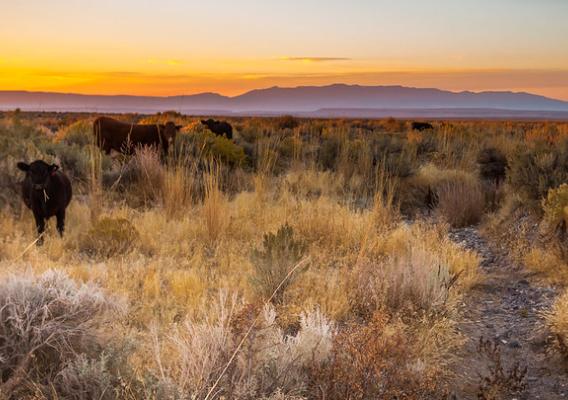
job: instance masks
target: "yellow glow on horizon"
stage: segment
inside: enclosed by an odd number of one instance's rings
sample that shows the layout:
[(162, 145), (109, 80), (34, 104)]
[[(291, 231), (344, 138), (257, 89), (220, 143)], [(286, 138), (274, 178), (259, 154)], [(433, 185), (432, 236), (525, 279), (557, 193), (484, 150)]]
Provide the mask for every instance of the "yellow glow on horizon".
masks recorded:
[(275, 86), (288, 87), (313, 85), (318, 86), (336, 83), (371, 85), (398, 85), (418, 87), (433, 87), (454, 91), (469, 90), (473, 91), (500, 90), (525, 91), (568, 101), (568, 84), (559, 84), (555, 82), (568, 82), (568, 71), (483, 69), (385, 68), (380, 69), (375, 63), (364, 60), (347, 61), (321, 59), (317, 61), (307, 61), (300, 57), (290, 60), (290, 58), (204, 60), (192, 61), (170, 58), (156, 58), (141, 60), (135, 70), (116, 65), (113, 69), (88, 68), (84, 64), (65, 68), (65, 62), (54, 63), (44, 67), (28, 67), (28, 62), (0, 59), (0, 90), (48, 91), (87, 94), (115, 95), (120, 94), (165, 96), (211, 92), (232, 96), (241, 94), (249, 90)]

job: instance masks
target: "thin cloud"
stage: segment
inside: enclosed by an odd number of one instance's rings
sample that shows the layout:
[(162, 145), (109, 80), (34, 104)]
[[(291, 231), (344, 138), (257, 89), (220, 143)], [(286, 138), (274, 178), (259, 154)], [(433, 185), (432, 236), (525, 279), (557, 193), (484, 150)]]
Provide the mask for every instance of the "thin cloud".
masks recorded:
[(351, 60), (351, 58), (341, 57), (281, 57), (280, 60), (285, 61), (290, 61), (311, 62), (322, 62), (343, 61), (347, 61)]

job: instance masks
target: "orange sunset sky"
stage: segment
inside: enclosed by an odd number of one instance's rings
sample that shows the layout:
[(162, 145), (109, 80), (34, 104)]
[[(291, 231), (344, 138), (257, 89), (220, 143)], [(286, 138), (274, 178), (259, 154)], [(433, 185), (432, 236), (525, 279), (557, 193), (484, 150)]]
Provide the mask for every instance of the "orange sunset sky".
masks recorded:
[(160, 95), (190, 94), (207, 91), (235, 95), (255, 88), (342, 83), (431, 87), (453, 90), (503, 90), (526, 91), (568, 101), (568, 0), (436, 0), (430, 1), (416, 0), (288, 1), (250, 0), (241, 1), (121, 0), (20, 0), (0, 3), (0, 90), (20, 90), (110, 94)]

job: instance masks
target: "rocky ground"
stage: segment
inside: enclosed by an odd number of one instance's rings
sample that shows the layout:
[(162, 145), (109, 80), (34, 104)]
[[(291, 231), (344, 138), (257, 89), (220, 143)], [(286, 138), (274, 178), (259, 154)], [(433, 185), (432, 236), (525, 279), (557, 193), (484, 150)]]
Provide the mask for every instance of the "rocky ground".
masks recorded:
[(545, 400), (568, 399), (568, 373), (554, 350), (554, 338), (549, 336), (544, 330), (542, 311), (549, 308), (556, 294), (553, 288), (542, 286), (532, 281), (530, 273), (512, 262), (503, 250), (485, 240), (474, 227), (452, 230), (449, 237), (457, 243), (480, 254), (483, 260), (481, 266), (484, 276), (463, 301), (462, 307), (463, 321), (458, 328), (468, 340), (456, 369), (454, 399), (541, 399)]

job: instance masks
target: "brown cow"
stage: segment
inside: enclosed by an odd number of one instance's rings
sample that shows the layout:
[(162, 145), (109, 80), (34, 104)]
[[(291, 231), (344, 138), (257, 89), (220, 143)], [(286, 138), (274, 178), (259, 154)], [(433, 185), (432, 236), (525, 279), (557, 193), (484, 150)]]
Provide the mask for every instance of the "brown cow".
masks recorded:
[(167, 154), (169, 145), (174, 143), (176, 134), (182, 126), (176, 125), (172, 122), (168, 122), (165, 124), (150, 124), (146, 125), (125, 123), (108, 117), (99, 117), (94, 122), (93, 129), (97, 145), (109, 155), (112, 149), (125, 154), (132, 154), (136, 147), (141, 146), (148, 146), (161, 147), (164, 153)]

